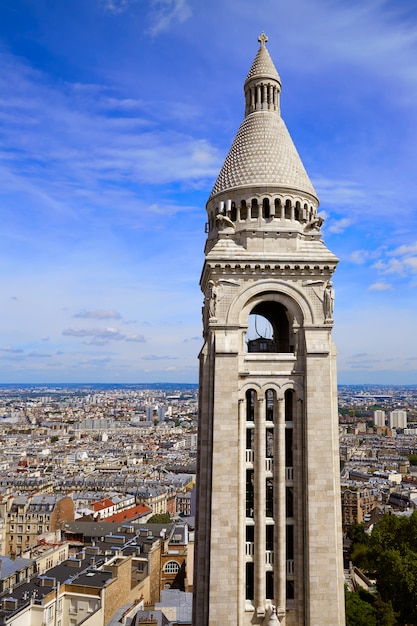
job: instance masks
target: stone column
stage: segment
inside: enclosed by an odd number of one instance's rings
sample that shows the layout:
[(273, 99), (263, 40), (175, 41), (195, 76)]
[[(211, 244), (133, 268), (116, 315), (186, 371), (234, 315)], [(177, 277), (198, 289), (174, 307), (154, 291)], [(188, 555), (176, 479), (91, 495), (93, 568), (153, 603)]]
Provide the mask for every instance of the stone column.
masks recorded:
[[(275, 445), (274, 456), (274, 483), (276, 487), (276, 502), (274, 502), (275, 538), (274, 571), (274, 592), (279, 614), (285, 613), (286, 597), (286, 479), (285, 456), (285, 407), (283, 398), (279, 398), (276, 403), (277, 407), (277, 416), (275, 420), (275, 434), (274, 441)], [(285, 624), (282, 620), (280, 624)]]
[(254, 467), (255, 491), (254, 514), (255, 527), (254, 578), (254, 593), (255, 605), (258, 615), (263, 615), (265, 609), (266, 587), (265, 575), (266, 541), (265, 516), (266, 502), (265, 503), (266, 473), (265, 462), (266, 454), (265, 429), (265, 403), (263, 397), (257, 400), (255, 420), (255, 450)]

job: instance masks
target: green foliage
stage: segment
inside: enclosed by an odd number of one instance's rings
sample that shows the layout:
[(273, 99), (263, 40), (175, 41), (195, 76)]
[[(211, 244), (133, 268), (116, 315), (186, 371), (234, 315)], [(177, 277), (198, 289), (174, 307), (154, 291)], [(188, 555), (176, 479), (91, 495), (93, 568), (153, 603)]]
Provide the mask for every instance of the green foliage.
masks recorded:
[(397, 623), (396, 616), (390, 602), (383, 602), (378, 593), (375, 595), (360, 589), (358, 593), (350, 592), (346, 587), (345, 589), (346, 626), (395, 626)]
[[(385, 515), (374, 528), (367, 545), (355, 542), (353, 551), (356, 561), (365, 564), (368, 570), (376, 572), (377, 586), (381, 602), (375, 609), (383, 613), (385, 622), (378, 621), (378, 624), (391, 624), (394, 611), (398, 614), (400, 622), (405, 623), (417, 624), (417, 512), (409, 517), (398, 517), (394, 515)], [(357, 530), (356, 538), (360, 539), (360, 529)]]
[(358, 594), (350, 592), (346, 588), (345, 593), (346, 623), (346, 626), (377, 626), (376, 615), (376, 610), (367, 602), (361, 599)]
[(57, 436), (51, 436), (50, 440), (52, 444), (53, 443), (54, 443), (58, 441), (59, 439), (59, 437)]
[(354, 525), (351, 531), (350, 537), (354, 545), (360, 543), (358, 544), (368, 545), (370, 540), (370, 535), (365, 532), (365, 528), (363, 523)]
[(168, 513), (162, 513), (158, 514), (154, 514), (149, 520), (148, 518), (148, 523), (156, 523), (161, 524), (170, 523), (171, 519)]
[(408, 457), (408, 459), (410, 463), (410, 465), (415, 466), (417, 465), (417, 454), (409, 454)]

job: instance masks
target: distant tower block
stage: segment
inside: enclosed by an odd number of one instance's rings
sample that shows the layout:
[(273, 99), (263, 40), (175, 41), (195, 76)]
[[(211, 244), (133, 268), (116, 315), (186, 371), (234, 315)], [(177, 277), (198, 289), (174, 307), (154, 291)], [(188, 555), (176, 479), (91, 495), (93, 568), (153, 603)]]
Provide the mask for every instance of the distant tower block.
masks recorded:
[(375, 410), (374, 413), (374, 425), (377, 426), (385, 426), (386, 424), (386, 415), (385, 411), (381, 410)]
[(407, 410), (394, 410), (389, 413), (389, 428), (397, 428), (402, 429), (407, 428)]
[(265, 45), (267, 38), (262, 34), (259, 49), (245, 82), (245, 116), (207, 202), (208, 223), (204, 265), (202, 273), (204, 345), (200, 355), (200, 373), (196, 555), (194, 571), (194, 626), (240, 625), (339, 626), (345, 625), (338, 442), (338, 418), (335, 350), (332, 339), (334, 293), (331, 280), (338, 260), (322, 243), (316, 194), (280, 114), (281, 81)]

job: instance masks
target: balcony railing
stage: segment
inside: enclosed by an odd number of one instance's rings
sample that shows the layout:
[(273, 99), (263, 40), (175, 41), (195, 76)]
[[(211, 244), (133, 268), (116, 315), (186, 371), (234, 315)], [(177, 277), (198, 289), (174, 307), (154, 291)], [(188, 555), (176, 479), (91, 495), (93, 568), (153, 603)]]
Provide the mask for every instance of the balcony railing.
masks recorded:
[(254, 460), (254, 451), (250, 449), (246, 449), (246, 463), (248, 463), (253, 464)]
[(246, 542), (245, 545), (245, 555), (248, 557), (253, 557), (254, 555), (254, 542)]
[(292, 467), (286, 467), (285, 469), (285, 473), (286, 481), (293, 482), (294, 478), (294, 468)]
[(286, 561), (286, 572), (287, 576), (293, 576), (294, 574), (294, 560), (292, 559)]

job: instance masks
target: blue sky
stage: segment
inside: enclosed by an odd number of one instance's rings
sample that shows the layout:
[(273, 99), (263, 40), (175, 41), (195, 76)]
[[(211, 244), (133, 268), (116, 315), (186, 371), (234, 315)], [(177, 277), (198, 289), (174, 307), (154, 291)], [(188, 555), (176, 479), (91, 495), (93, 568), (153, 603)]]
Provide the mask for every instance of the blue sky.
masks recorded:
[(417, 383), (417, 4), (412, 0), (164, 0), (5, 0), (0, 3), (0, 263), (2, 278), (0, 317), (0, 382), (197, 382), (197, 357), (201, 344), (201, 295), (198, 284), (203, 262), (205, 203), (243, 116), (243, 83), (258, 48), (257, 36), (264, 30), (269, 37), (268, 48), (283, 81), (282, 114), (320, 198), (326, 244), (341, 260), (334, 279), (336, 294), (334, 337), (338, 348), (339, 383)]

